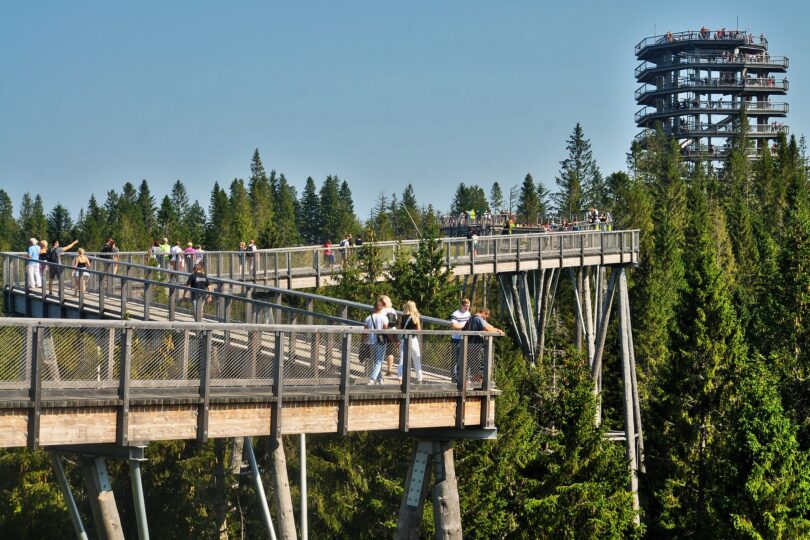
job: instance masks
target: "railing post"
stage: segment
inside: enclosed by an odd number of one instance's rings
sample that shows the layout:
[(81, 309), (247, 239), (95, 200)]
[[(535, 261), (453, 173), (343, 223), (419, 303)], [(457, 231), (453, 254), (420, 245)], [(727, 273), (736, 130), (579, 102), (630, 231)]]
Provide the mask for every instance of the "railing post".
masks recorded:
[(464, 419), (466, 400), (466, 395), (468, 387), (468, 373), (467, 373), (469, 345), (467, 335), (463, 335), (460, 350), (461, 357), (458, 359), (456, 376), (457, 380), (457, 387), (459, 394), (457, 398), (456, 411), (456, 429), (464, 429)]
[(346, 334), (342, 335), (341, 354), (340, 394), (338, 416), (338, 433), (344, 437), (348, 432), (348, 418), (350, 399), (351, 361), (351, 346), (352, 334)]
[(151, 270), (147, 270), (144, 274), (145, 280), (144, 285), (144, 296), (143, 300), (144, 314), (144, 320), (146, 321), (150, 320), (152, 295)]
[(120, 306), (121, 304), (120, 312), (122, 321), (127, 318), (128, 292), (129, 280), (127, 279), (125, 273), (125, 277), (116, 277), (121, 280), (120, 295)]
[(27, 439), (29, 449), (37, 449), (39, 446), (39, 437), (41, 410), (42, 347), (43, 333), (43, 328), (39, 326), (34, 326), (32, 330), (31, 346), (28, 352), (30, 356), (30, 376), (29, 399), (32, 405), (29, 410)]
[(491, 418), (492, 402), (492, 395), (493, 383), (492, 376), (494, 372), (494, 340), (492, 336), (488, 336), (486, 346), (486, 352), (484, 359), (482, 385), (482, 390), (486, 392), (482, 402), (480, 427), (488, 429), (494, 428), (494, 418)]
[(282, 435), (282, 414), (284, 366), (283, 358), (284, 352), (284, 333), (276, 330), (275, 335), (275, 352), (274, 365), (275, 373), (273, 385), (273, 394), (275, 398), (275, 402), (272, 406), (271, 421), (271, 438), (280, 439)]
[(98, 288), (99, 286), (98, 300), (99, 304), (98, 309), (99, 318), (102, 319), (104, 317), (106, 300), (105, 291), (106, 280), (105, 279), (105, 274), (100, 274)]
[(169, 274), (168, 295), (168, 313), (169, 321), (174, 321), (176, 318), (177, 290), (174, 286), (176, 280), (174, 274)]
[(520, 238), (516, 238), (516, 271), (520, 273), (521, 251), (521, 240)]
[(605, 263), (605, 249), (604, 242), (605, 234), (604, 232), (600, 232), (599, 236), (600, 240), (600, 266), (603, 266)]
[(320, 253), (320, 251), (317, 247), (314, 251), (314, 266), (316, 277), (316, 288), (320, 288), (321, 276)]
[(129, 327), (122, 328), (120, 356), (118, 397), (120, 401), (120, 406), (117, 412), (116, 433), (116, 444), (123, 446), (127, 445), (129, 441), (128, 436), (128, 423), (131, 365), (133, 333), (133, 329)]
[(585, 246), (585, 233), (581, 233), (580, 236), (580, 266), (582, 267), (584, 266)]
[(292, 272), (292, 256), (291, 252), (287, 251), (286, 256), (287, 270), (288, 288), (292, 290), (293, 289)]
[(202, 335), (197, 338), (201, 340), (199, 395), (199, 401), (197, 423), (197, 441), (204, 444), (208, 439), (209, 404), (210, 402), (210, 380), (212, 349), (212, 334), (210, 330), (202, 330)]
[[(401, 390), (402, 396), (400, 399), (400, 431), (405, 432), (409, 431), (409, 412), (411, 388), (410, 367), (411, 362), (410, 355), (410, 337), (406, 334), (402, 336), (402, 360), (401, 371), (402, 377)], [(415, 337), (412, 339), (419, 339)]]
[(494, 256), (493, 269), (493, 273), (497, 274), (498, 272), (498, 255), (500, 246), (499, 245), (499, 239), (497, 236), (494, 240)]

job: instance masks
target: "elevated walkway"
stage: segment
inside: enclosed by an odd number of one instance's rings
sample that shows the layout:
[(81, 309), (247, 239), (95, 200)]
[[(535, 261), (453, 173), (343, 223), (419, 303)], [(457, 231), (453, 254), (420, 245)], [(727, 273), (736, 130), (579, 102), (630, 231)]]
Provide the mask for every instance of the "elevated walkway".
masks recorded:
[[(544, 232), (524, 234), (480, 236), (475, 247), (468, 238), (441, 238), (440, 243), (445, 256), (445, 266), (457, 276), (518, 271), (524, 270), (611, 264), (638, 263), (639, 230), (607, 231), (594, 230), (587, 231)], [(308, 246), (260, 250), (251, 255), (237, 251), (211, 251), (203, 253), (202, 258), (208, 277), (260, 284), (289, 289), (313, 288), (335, 284), (344, 260), (358, 256), (360, 251), (374, 245), (383, 261), (393, 261), (398, 252), (415, 253), (420, 240), (404, 240), (395, 242), (380, 242), (342, 249), (336, 246), (331, 247), (335, 257), (335, 264), (328, 264), (323, 246)], [(123, 252), (118, 254), (118, 274), (128, 271), (121, 264), (126, 263), (149, 266), (149, 256), (144, 252)], [(187, 275), (198, 257), (189, 253), (176, 262), (167, 257), (160, 262), (160, 266), (181, 271)], [(143, 271), (132, 267), (130, 277), (144, 277)], [(75, 254), (68, 252), (63, 255), (65, 263), (69, 266)], [(108, 271), (112, 271), (115, 265), (110, 261)], [(103, 254), (87, 253), (97, 257)]]
[[(391, 376), (381, 385), (367, 385), (369, 360), (362, 349), (370, 331), (351, 327), (107, 321), (82, 321), (0, 318), (0, 447), (98, 444), (137, 445), (159, 440), (198, 439), (303, 433), (346, 433), (350, 431), (385, 431), (494, 429), (494, 397), (492, 334), (472, 333), (465, 337), (458, 357), (454, 358), (448, 331), (411, 332), (421, 343), (421, 383), (414, 371), (400, 382)], [(461, 371), (471, 374), (454, 383), (450, 374), (457, 360)], [(475, 334), (484, 337), (485, 345), (475, 345), (467, 339)]]

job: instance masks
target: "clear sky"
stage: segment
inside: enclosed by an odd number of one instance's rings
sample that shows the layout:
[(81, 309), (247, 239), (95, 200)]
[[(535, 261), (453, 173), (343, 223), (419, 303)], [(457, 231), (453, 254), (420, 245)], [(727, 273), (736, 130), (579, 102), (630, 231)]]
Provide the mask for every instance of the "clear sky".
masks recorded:
[(446, 211), (458, 182), (481, 185), (488, 194), (494, 180), (507, 188), (521, 183), (527, 171), (553, 191), (567, 136), (580, 121), (603, 173), (625, 169), (625, 156), (634, 133), (634, 45), (645, 36), (708, 26), (746, 29), (768, 36), (772, 55), (789, 57), (790, 133), (804, 134), (808, 123), (808, 2), (679, 1), (675, 2), (417, 1), (405, 2), (355, 1), (270, 2), (248, 1), (28, 2), (0, 0), (0, 187), (11, 194), (16, 208), (24, 191), (43, 194), (47, 210), (60, 201), (75, 214), (93, 192), (102, 202), (108, 189), (147, 178), (153, 193), (162, 196), (178, 178), (206, 208), (213, 181), (228, 184), (234, 177), (247, 178), (253, 149), (259, 148), (266, 168), (281, 171), (300, 191), (309, 175), (319, 184), (330, 173), (350, 182), (358, 215), (365, 220), (379, 193), (399, 193), (412, 182), (418, 202)]

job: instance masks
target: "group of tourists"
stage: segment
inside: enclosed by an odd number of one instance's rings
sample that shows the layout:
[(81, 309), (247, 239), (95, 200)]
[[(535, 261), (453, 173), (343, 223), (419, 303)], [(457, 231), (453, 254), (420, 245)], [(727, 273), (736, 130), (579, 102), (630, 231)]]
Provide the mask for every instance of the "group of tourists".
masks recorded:
[[(406, 347), (411, 367), (419, 384), (423, 381), (422, 354), (418, 335), (380, 334), (372, 332), (368, 335), (366, 352), (361, 351), (361, 358), (374, 360), (370, 367), (369, 385), (384, 384), (383, 366), (386, 366), (385, 376), (393, 377), (395, 356), (399, 358), (396, 371), (397, 381), (401, 382), (403, 377), (404, 361)], [(366, 328), (373, 330), (399, 329), (405, 331), (423, 330), (419, 311), (414, 301), (410, 300), (403, 305), (401, 316), (393, 309), (391, 299), (386, 295), (380, 295), (376, 300), (373, 313), (366, 318), (364, 322)], [(494, 332), (503, 335), (503, 331), (498, 329), (487, 321), (491, 311), (487, 308), (483, 308), (473, 313), (470, 300), (465, 298), (460, 301), (459, 308), (452, 313), (450, 319), (451, 329), (455, 331)], [(468, 337), (467, 377), (470, 382), (480, 378), (485, 350), (485, 338), (479, 334)], [(463, 353), (462, 346), (463, 339), (461, 333), (452, 333), (451, 338), (451, 348), (452, 360), (451, 375), (454, 382), (458, 380), (458, 368), (460, 357)]]
[(204, 250), (202, 244), (195, 244), (189, 240), (184, 247), (180, 241), (175, 241), (173, 245), (169, 243), (168, 238), (164, 237), (161, 241), (157, 240), (153, 240), (152, 246), (148, 249), (147, 254), (149, 260), (157, 263), (160, 267), (178, 271), (184, 271), (192, 272), (196, 264), (203, 264), (204, 258)]
[[(48, 241), (30, 238), (28, 247), (26, 251), (26, 279), (29, 287), (42, 288), (47, 275), (49, 295), (53, 293), (53, 287), (54, 277), (58, 282), (61, 278), (63, 268), (61, 258), (63, 253), (72, 249), (78, 243), (77, 239), (66, 246), (61, 246), (59, 240), (54, 240), (49, 247)], [(90, 268), (90, 262), (83, 248), (79, 248), (73, 263), (74, 296), (78, 295), (80, 291), (84, 291), (84, 284), (89, 276), (86, 270)]]

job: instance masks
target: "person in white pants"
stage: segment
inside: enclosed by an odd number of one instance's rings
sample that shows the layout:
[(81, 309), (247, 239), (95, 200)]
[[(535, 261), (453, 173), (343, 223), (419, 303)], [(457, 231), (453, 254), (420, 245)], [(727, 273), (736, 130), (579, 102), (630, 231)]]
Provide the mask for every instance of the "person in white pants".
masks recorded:
[(27, 254), (28, 260), (26, 264), (27, 282), (29, 287), (42, 288), (42, 282), (39, 263), (40, 248), (35, 237), (29, 240), (29, 246), (27, 250)]

